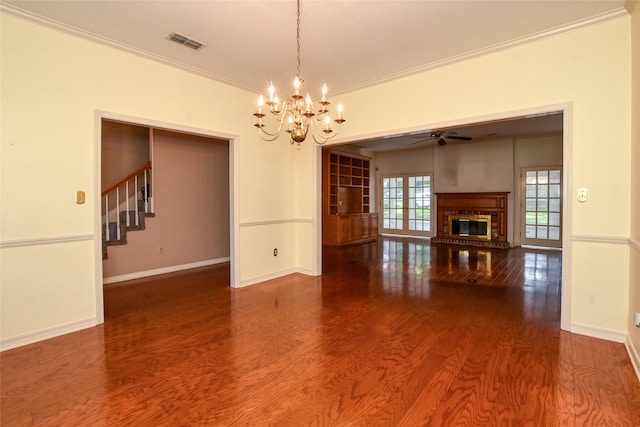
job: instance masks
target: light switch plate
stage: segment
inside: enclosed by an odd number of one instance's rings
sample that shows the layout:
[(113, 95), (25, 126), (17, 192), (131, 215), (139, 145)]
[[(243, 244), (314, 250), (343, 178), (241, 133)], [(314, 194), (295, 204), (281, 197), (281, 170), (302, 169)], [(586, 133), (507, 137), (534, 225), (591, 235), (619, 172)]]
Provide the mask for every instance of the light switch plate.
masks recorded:
[(586, 188), (578, 188), (577, 193), (577, 198), (578, 202), (582, 202), (583, 203), (587, 201), (588, 199), (588, 189)]
[(85, 192), (80, 190), (75, 192), (75, 203), (80, 204), (84, 204), (85, 202)]

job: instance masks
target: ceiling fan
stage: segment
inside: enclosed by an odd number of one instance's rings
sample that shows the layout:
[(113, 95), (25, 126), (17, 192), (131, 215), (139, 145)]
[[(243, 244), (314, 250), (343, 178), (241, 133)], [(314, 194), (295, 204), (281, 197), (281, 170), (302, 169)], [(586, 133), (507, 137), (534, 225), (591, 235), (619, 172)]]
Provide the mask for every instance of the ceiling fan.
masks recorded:
[(433, 131), (426, 139), (422, 136), (414, 136), (414, 138), (423, 138), (423, 139), (412, 144), (416, 144), (424, 142), (435, 139), (439, 145), (443, 146), (447, 143), (446, 141), (447, 139), (458, 140), (463, 140), (467, 141), (472, 140), (472, 137), (462, 136), (457, 136), (457, 132), (453, 131)]

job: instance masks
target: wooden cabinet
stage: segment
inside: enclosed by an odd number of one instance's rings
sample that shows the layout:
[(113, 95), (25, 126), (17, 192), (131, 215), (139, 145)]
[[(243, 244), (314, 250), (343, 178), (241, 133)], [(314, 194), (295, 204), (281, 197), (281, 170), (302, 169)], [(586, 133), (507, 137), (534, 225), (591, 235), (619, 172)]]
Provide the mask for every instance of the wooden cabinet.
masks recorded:
[(323, 199), (323, 243), (329, 245), (338, 245), (361, 242), (376, 239), (378, 235), (378, 217), (376, 213), (370, 213), (370, 158), (326, 149), (323, 153), (323, 181), (322, 185)]
[(325, 215), (323, 218), (323, 243), (332, 246), (364, 242), (374, 240), (378, 237), (378, 215), (375, 213), (364, 213), (362, 214), (334, 215)]

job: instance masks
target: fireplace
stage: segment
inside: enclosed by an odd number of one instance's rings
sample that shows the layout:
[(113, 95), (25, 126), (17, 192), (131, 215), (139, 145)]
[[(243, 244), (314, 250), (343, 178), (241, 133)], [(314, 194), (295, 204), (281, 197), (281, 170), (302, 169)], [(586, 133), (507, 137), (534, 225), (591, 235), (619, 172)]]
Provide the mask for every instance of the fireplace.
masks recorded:
[(509, 243), (507, 239), (507, 202), (508, 192), (483, 192), (481, 193), (437, 193), (436, 236), (432, 238), (432, 243), (441, 243), (498, 248), (509, 248)]
[(487, 241), (491, 239), (491, 215), (461, 214), (453, 214), (448, 216), (449, 225), (448, 228), (450, 237), (457, 238), (464, 238)]

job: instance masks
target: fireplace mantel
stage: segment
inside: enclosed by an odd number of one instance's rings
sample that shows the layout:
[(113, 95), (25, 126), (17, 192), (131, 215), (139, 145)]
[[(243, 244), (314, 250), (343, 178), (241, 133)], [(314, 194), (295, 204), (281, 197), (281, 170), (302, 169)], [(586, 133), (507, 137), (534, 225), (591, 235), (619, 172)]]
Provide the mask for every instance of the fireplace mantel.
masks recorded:
[[(436, 193), (437, 201), (437, 235), (433, 238), (432, 242), (503, 248), (508, 248), (509, 244), (507, 240), (507, 204), (508, 192), (480, 192), (476, 193)], [(491, 215), (491, 240), (481, 241), (451, 236), (449, 228), (449, 215)]]

